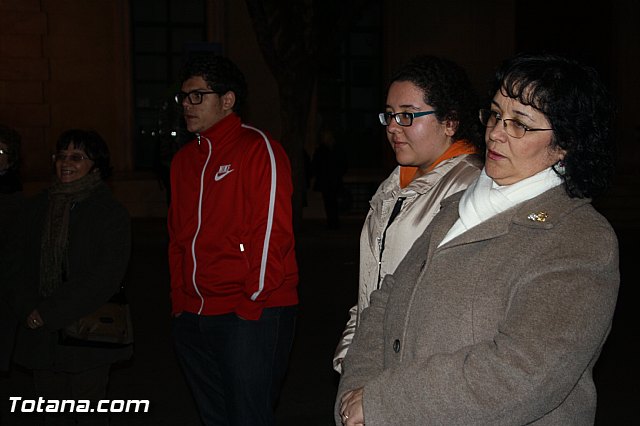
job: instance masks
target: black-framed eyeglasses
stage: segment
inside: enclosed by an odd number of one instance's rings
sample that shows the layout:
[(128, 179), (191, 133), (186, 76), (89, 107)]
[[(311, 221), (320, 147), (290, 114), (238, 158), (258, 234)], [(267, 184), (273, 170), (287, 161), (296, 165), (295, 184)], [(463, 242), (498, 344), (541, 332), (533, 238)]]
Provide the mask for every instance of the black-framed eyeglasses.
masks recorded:
[(219, 92), (213, 91), (195, 90), (187, 93), (185, 92), (178, 92), (174, 97), (175, 102), (179, 105), (182, 105), (183, 101), (188, 98), (190, 104), (195, 105), (201, 104), (204, 100), (204, 96), (208, 94), (216, 94)]
[(497, 125), (498, 121), (502, 121), (505, 132), (510, 136), (516, 138), (523, 138), (527, 132), (542, 131), (550, 131), (554, 129), (550, 128), (530, 128), (518, 120), (514, 119), (508, 119), (502, 118), (498, 112), (496, 111), (484, 109), (479, 109), (479, 115), (480, 121), (485, 127), (492, 128)]
[(79, 163), (86, 159), (87, 160), (92, 160), (87, 156), (82, 154), (76, 153), (70, 153), (68, 154), (63, 152), (59, 152), (51, 156), (54, 162), (55, 161), (64, 161), (66, 160), (75, 163)]
[(401, 126), (406, 127), (411, 126), (413, 122), (414, 118), (428, 115), (436, 113), (433, 110), (432, 111), (416, 112), (417, 113), (405, 112), (400, 112), (396, 113), (386, 112), (381, 113), (378, 115), (380, 123), (384, 126), (388, 126), (391, 122), (392, 119), (395, 119), (396, 123)]

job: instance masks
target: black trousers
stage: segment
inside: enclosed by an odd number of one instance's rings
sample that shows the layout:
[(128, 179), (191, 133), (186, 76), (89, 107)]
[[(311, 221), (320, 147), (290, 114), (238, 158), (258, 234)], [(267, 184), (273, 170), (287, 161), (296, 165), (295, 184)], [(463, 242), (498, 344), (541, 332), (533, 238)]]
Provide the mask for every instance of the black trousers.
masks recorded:
[(258, 321), (242, 320), (234, 314), (203, 316), (190, 313), (183, 313), (174, 319), (172, 325), (175, 348), (187, 382), (191, 389), (204, 425), (252, 426), (275, 425), (274, 409), (286, 371), (293, 339), (297, 306), (286, 307), (266, 308)]
[[(76, 373), (58, 372), (50, 370), (34, 370), (34, 382), (37, 395), (47, 400), (60, 400), (67, 399), (91, 401), (91, 407), (96, 407), (99, 400), (106, 399), (106, 394), (110, 365), (109, 364)], [(103, 413), (65, 413), (44, 413), (44, 425), (91, 425), (100, 426), (109, 424), (108, 415)]]

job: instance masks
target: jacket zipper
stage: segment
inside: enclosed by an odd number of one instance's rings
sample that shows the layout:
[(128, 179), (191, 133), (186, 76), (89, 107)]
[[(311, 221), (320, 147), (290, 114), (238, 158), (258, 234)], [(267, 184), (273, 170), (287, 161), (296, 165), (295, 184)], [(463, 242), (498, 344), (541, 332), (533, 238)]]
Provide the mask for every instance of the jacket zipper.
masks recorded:
[(400, 212), (404, 201), (407, 197), (399, 197), (394, 205), (393, 209), (386, 226), (382, 234), (382, 237), (378, 237), (379, 254), (378, 267), (378, 277), (377, 284), (376, 288), (379, 289), (380, 287), (382, 277), (381, 274), (381, 269), (383, 253), (385, 248), (386, 234), (388, 229)]
[[(191, 250), (193, 263), (192, 284), (201, 302), (200, 308), (197, 313), (201, 314), (204, 307), (204, 299), (199, 290), (196, 282), (197, 262), (195, 249), (196, 241), (198, 237), (202, 222), (202, 204), (204, 188), (204, 178), (208, 163), (211, 157), (212, 151), (212, 145), (210, 140), (206, 137), (203, 138), (208, 142), (209, 152), (201, 173), (200, 182), (200, 187), (198, 205), (198, 215), (197, 228), (192, 241)], [(197, 135), (199, 146), (201, 142), (201, 135)]]

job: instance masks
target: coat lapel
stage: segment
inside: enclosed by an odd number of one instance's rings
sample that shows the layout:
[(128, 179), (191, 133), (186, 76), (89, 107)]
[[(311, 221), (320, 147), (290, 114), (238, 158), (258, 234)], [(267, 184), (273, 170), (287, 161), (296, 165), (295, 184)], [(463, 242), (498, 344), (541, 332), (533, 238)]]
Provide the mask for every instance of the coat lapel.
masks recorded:
[[(472, 228), (443, 245), (442, 249), (494, 238), (508, 233), (510, 228), (515, 224), (522, 226), (544, 229), (551, 229), (558, 219), (577, 207), (590, 202), (590, 199), (569, 198), (566, 193), (564, 185), (560, 185), (532, 199), (517, 205), (499, 214)], [(458, 205), (462, 194), (460, 193), (445, 200), (440, 214), (442, 215), (439, 225), (433, 232), (433, 236), (430, 246), (430, 251), (434, 250), (458, 218)]]

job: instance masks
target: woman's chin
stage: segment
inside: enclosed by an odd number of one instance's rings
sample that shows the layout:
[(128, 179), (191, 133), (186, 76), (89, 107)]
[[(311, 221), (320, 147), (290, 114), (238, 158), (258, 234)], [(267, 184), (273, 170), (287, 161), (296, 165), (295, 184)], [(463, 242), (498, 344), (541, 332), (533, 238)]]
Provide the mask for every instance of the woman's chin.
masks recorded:
[(81, 178), (76, 175), (64, 175), (62, 176), (58, 176), (58, 181), (61, 183), (70, 183), (75, 181)]

